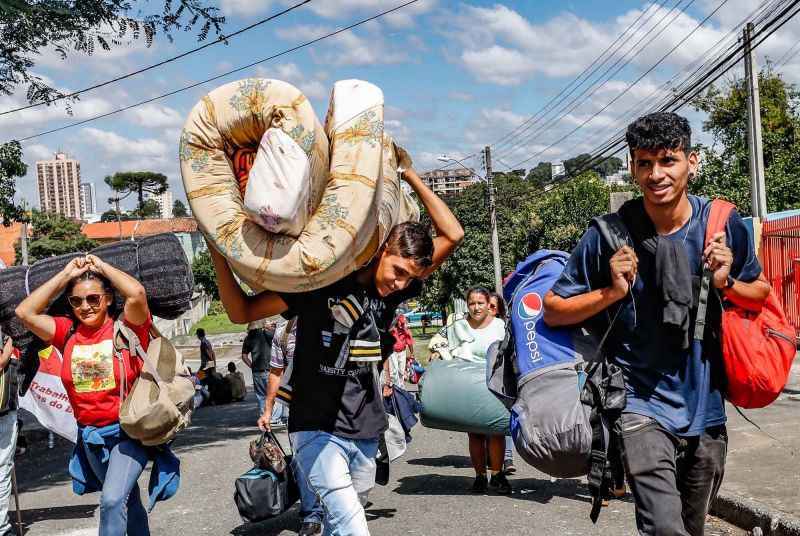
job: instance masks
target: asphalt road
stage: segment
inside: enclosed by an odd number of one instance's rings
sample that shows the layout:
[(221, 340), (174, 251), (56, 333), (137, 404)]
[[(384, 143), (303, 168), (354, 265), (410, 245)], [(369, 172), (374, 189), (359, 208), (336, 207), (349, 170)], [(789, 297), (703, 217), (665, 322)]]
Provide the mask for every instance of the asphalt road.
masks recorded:
[[(635, 534), (631, 498), (612, 502), (602, 513), (598, 525), (592, 525), (588, 517), (590, 508), (588, 492), (584, 484), (577, 480), (552, 481), (518, 460), (519, 471), (512, 479), (514, 493), (509, 497), (486, 495), (477, 496), (468, 492), (473, 476), (468, 457), (466, 435), (427, 429), (418, 425), (406, 455), (392, 465), (390, 482), (386, 487), (377, 486), (370, 496), (372, 503), (367, 512), (372, 535), (484, 535), (529, 534), (578, 535), (593, 534), (617, 536)], [(157, 505), (151, 516), (151, 530), (153, 535), (180, 536), (184, 534), (261, 536), (293, 534), (299, 526), (296, 507), (277, 519), (259, 524), (244, 525), (238, 516), (233, 501), (233, 480), (251, 466), (247, 452), (248, 442), (257, 436), (255, 396), (250, 391), (245, 402), (226, 406), (203, 408), (196, 412), (191, 428), (180, 435), (173, 446), (182, 463), (181, 489), (173, 499)], [(18, 461), (17, 470), (26, 535), (93, 536), (97, 534), (95, 513), (99, 494), (78, 497), (72, 493), (66, 467), (70, 444), (60, 439), (52, 451), (40, 440)], [(746, 533), (710, 517), (706, 534), (712, 536), (733, 535), (742, 536)], [(146, 490), (148, 474), (144, 473), (139, 485)]]

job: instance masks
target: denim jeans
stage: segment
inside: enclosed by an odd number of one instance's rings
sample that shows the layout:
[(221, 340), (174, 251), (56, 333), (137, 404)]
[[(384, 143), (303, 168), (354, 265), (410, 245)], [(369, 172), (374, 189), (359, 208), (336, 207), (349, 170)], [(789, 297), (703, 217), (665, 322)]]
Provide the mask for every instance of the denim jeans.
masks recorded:
[(375, 482), (376, 456), (378, 448), (378, 439), (347, 439), (329, 433), (318, 431), (304, 431), (290, 434), (298, 471), (298, 478), (305, 478), (320, 500), (325, 512), (324, 534), (330, 536), (368, 536), (369, 532), (363, 506)]
[(289, 412), (289, 406), (285, 404), (280, 401), (275, 401), (271, 415), (270, 420), (271, 424), (275, 425), (280, 424), (284, 424), (284, 425), (288, 422)]
[(107, 467), (94, 466), (94, 459), (90, 457), (90, 463), (93, 463), (92, 470), (98, 475), (105, 474), (100, 501), (100, 523), (98, 536), (150, 536), (146, 509), (143, 505), (137, 481), (148, 461), (147, 451), (137, 440), (124, 439), (111, 450)]
[(254, 371), (252, 374), (254, 391), (257, 398), (259, 410), (259, 417), (263, 414), (266, 398), (268, 375), (268, 371)]
[(625, 412), (617, 422), (617, 431), (621, 434), (622, 454), (624, 466), (635, 502), (637, 528), (641, 536), (703, 536), (705, 520), (709, 508), (718, 491), (722, 481), (727, 450), (727, 433), (724, 425), (708, 428), (702, 435), (694, 437), (679, 437), (662, 428), (653, 418)]
[(310, 487), (307, 479), (302, 476), (302, 472), (298, 467), (297, 459), (293, 457), (292, 461), (295, 477), (298, 487), (300, 498), (300, 510), (299, 512), (302, 522), (323, 524), (325, 513), (317, 495)]
[(513, 438), (508, 434), (505, 438), (505, 444), (504, 461), (513, 461)]
[(8, 516), (9, 505), (12, 488), (12, 471), (15, 453), (17, 435), (18, 431), (17, 426), (17, 411), (10, 411), (4, 415), (0, 416), (0, 534), (5, 534), (12, 531), (11, 526)]

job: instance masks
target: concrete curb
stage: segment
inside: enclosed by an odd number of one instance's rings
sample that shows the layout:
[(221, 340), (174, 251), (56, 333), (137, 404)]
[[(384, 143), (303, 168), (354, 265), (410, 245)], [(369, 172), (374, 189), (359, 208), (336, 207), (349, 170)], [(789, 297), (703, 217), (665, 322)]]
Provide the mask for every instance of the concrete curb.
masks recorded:
[(800, 520), (790, 515), (773, 510), (764, 505), (748, 499), (743, 498), (733, 494), (720, 491), (711, 508), (711, 514), (745, 530), (752, 530), (757, 527), (761, 529), (759, 534), (765, 536), (800, 536)]

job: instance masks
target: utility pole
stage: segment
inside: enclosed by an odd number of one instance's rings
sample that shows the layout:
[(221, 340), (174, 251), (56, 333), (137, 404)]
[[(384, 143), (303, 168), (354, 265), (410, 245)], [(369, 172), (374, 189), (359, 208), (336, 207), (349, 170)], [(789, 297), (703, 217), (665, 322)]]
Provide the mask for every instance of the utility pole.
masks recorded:
[(119, 205), (120, 199), (119, 197), (115, 197), (108, 200), (115, 202), (115, 209), (117, 217), (118, 222), (119, 234), (119, 241), (122, 241), (122, 231), (121, 218), (120, 209)]
[(758, 73), (756, 66), (754, 54), (751, 45), (752, 33), (755, 26), (749, 22), (743, 30), (745, 75), (748, 92), (748, 139), (750, 159), (751, 188), (752, 202), (752, 214), (754, 218), (763, 219), (767, 214), (764, 161), (760, 111), (760, 103)]
[(491, 149), (487, 145), (484, 150), (484, 154), (488, 196), (490, 219), (492, 253), (494, 266), (495, 289), (499, 296), (503, 296), (502, 283), (502, 274), (501, 270), (499, 241), (497, 229), (495, 199), (495, 194), (493, 182), (491, 159)]
[(23, 200), (22, 206), (24, 214), (24, 218), (22, 222), (21, 228), (20, 239), (20, 246), (22, 261), (22, 265), (26, 267), (29, 263), (28, 250), (28, 226), (27, 221), (28, 217), (26, 204)]

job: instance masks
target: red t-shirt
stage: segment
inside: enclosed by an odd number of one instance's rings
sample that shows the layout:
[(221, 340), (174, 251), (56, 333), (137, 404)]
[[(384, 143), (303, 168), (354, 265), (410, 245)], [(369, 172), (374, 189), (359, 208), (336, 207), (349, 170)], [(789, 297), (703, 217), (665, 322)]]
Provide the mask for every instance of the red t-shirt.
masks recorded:
[[(106, 426), (119, 421), (120, 395), (120, 361), (114, 358), (113, 345), (113, 319), (109, 318), (103, 326), (94, 330), (81, 324), (67, 340), (65, 340), (74, 323), (73, 319), (66, 317), (55, 317), (56, 329), (52, 343), (62, 354), (61, 378), (70, 400), (78, 424), (85, 426)], [(132, 358), (129, 350), (122, 350), (126, 381), (126, 393), (130, 390), (142, 367), (141, 359), (137, 357)], [(149, 341), (149, 333), (152, 322), (150, 317), (142, 326), (135, 326), (124, 319), (125, 324), (139, 337), (142, 346), (146, 351)]]

